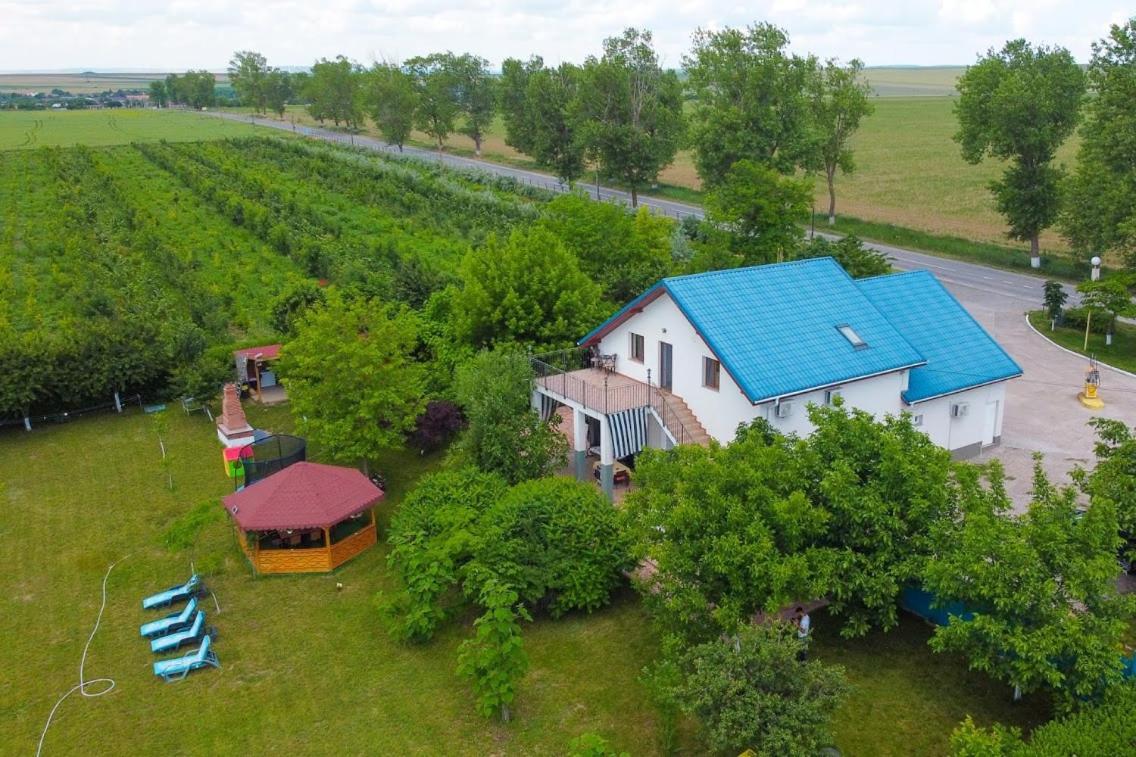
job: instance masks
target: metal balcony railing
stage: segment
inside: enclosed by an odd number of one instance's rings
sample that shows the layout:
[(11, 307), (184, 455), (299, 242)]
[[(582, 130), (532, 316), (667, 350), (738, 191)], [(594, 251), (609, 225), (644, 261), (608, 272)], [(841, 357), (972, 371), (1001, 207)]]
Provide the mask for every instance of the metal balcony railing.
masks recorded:
[(643, 407), (650, 407), (677, 444), (693, 443), (698, 441), (685, 425), (681, 416), (668, 400), (664, 391), (650, 383), (649, 372), (647, 384), (615, 372), (616, 356), (600, 356), (590, 349), (576, 348), (530, 357), (536, 383), (549, 391), (579, 404), (584, 408), (607, 414)]

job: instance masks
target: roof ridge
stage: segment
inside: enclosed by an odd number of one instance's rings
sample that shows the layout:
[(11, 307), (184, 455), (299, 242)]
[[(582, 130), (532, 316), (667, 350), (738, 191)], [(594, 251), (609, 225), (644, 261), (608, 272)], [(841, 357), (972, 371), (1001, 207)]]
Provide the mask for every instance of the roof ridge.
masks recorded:
[(801, 258), (784, 261), (726, 268), (722, 268), (688, 274), (683, 274), (665, 277), (658, 281), (654, 286), (671, 282), (682, 281), (719, 275), (728, 275), (760, 269), (764, 270), (808, 264), (813, 264), (824, 261), (831, 262), (843, 271), (844, 270), (833, 256), (819, 256), (810, 258)]

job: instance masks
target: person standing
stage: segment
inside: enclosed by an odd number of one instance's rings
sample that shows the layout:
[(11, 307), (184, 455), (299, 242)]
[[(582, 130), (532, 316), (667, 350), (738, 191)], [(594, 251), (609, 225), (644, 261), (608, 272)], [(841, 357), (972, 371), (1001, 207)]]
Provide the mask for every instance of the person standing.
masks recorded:
[(809, 637), (811, 629), (811, 619), (809, 615), (805, 610), (803, 606), (798, 606), (794, 614), (795, 620), (794, 624), (797, 629), (797, 637), (801, 647), (797, 658), (802, 661), (807, 660), (808, 652)]

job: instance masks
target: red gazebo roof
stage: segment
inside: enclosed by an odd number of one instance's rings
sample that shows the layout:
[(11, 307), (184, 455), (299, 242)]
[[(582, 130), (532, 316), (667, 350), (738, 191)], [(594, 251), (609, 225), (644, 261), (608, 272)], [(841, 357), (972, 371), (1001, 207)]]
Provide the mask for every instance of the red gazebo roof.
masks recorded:
[(263, 346), (241, 349), (234, 352), (236, 356), (250, 359), (255, 358), (259, 355), (261, 360), (272, 360), (278, 357), (282, 344), (272, 344)]
[(225, 508), (243, 531), (253, 531), (328, 527), (367, 509), (383, 497), (383, 491), (374, 485), (360, 472), (354, 469), (308, 462), (298, 462), (247, 487), (223, 498)]

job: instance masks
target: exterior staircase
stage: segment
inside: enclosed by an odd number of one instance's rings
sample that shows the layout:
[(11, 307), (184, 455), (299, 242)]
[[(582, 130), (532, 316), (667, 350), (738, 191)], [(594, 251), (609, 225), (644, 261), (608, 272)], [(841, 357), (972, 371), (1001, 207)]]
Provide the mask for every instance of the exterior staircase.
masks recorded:
[(711, 437), (682, 398), (663, 389), (654, 387), (651, 396), (651, 407), (678, 444), (698, 444), (704, 446), (710, 443)]

